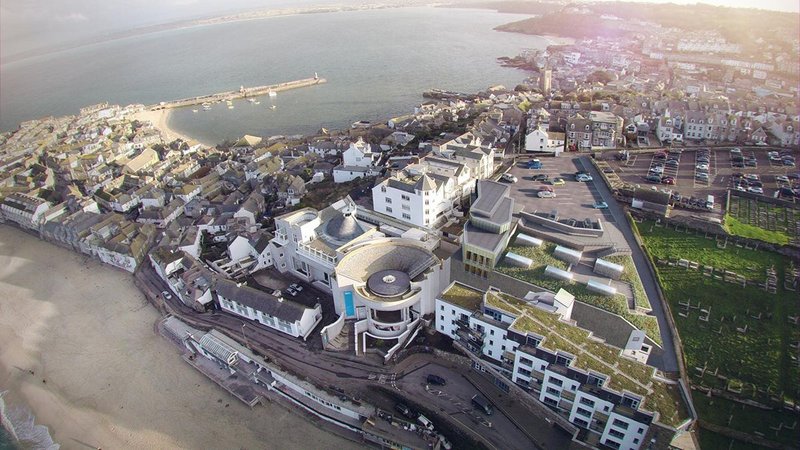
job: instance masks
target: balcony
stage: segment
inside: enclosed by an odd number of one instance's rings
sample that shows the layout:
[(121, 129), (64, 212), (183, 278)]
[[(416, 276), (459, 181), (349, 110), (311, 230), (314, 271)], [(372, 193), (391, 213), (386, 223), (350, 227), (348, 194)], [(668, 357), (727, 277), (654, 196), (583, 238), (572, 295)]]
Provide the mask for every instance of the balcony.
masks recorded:
[(297, 248), (298, 253), (309, 258), (317, 261), (322, 263), (326, 266), (332, 268), (336, 265), (336, 257), (329, 254), (321, 250), (317, 249), (306, 243), (298, 243)]

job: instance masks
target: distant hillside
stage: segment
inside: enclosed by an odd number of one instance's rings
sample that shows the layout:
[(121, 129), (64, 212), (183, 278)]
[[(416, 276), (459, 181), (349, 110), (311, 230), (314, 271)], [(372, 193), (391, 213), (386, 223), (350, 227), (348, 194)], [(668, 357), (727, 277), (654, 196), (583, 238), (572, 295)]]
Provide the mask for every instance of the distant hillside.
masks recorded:
[[(685, 5), (669, 4), (653, 4), (622, 2), (608, 2), (580, 5), (581, 10), (590, 12), (582, 15), (573, 5), (553, 11), (553, 3), (537, 2), (498, 2), (506, 8), (504, 12), (528, 13), (539, 8), (550, 11), (542, 16), (498, 26), (497, 30), (541, 35), (545, 34), (576, 38), (588, 38), (600, 36), (617, 37), (629, 31), (619, 26), (627, 21), (645, 21), (689, 31), (708, 30), (717, 31), (730, 42), (742, 45), (745, 49), (754, 50), (760, 45), (756, 42), (760, 38), (787, 51), (791, 50), (787, 43), (779, 44), (775, 40), (786, 41), (800, 36), (800, 22), (798, 14), (761, 10), (712, 6), (704, 4)], [(603, 14), (619, 17), (622, 21), (600, 19)]]

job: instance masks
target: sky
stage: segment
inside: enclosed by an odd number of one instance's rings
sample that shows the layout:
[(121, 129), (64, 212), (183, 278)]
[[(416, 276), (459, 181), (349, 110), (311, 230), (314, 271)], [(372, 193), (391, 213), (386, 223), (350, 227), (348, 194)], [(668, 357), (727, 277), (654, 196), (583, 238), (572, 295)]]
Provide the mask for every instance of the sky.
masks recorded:
[[(144, 26), (217, 15), (246, 10), (295, 7), (337, 3), (378, 3), (375, 0), (174, 0), (0, 0), (0, 59), (29, 50), (56, 46), (97, 35)], [(800, 0), (706, 0), (709, 4), (740, 7), (748, 7), (797, 12), (800, 8)], [(655, 2), (696, 3), (690, 0), (637, 0)], [(403, 0), (396, 0), (399, 5)]]

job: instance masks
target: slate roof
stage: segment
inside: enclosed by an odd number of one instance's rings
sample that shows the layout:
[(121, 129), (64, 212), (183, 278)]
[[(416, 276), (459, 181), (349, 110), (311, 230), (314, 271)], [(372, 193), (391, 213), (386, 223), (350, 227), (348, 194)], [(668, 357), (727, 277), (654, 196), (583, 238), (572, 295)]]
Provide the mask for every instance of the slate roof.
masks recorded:
[(507, 197), (507, 193), (509, 189), (507, 185), (492, 181), (482, 180), (478, 184), (478, 197), (472, 206), (470, 212), (487, 218), (494, 219), (494, 215), (498, 211), (504, 197)]
[(297, 322), (301, 319), (306, 308), (298, 304), (288, 300), (281, 301), (276, 297), (248, 286), (237, 286), (237, 284), (229, 280), (217, 278), (215, 289), (218, 295), (241, 304), (252, 308), (263, 313), (291, 323)]

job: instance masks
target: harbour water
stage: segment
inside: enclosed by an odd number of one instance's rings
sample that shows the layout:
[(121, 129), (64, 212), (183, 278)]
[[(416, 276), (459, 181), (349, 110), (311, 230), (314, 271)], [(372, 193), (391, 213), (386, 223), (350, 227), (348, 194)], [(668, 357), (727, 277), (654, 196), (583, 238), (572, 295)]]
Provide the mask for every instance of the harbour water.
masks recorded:
[(516, 54), (523, 48), (545, 48), (546, 38), (497, 32), (492, 27), (526, 17), (484, 10), (417, 7), (392, 9), (297, 15), (168, 31), (112, 41), (12, 63), (0, 67), (0, 130), (15, 129), (20, 121), (48, 115), (74, 114), (83, 106), (103, 101), (122, 104), (137, 103), (151, 104), (162, 101), (310, 77), (316, 72), (329, 83), (260, 98), (260, 105), (236, 100), (233, 110), (220, 103), (208, 111), (187, 109), (174, 110), (169, 124), (178, 131), (213, 143), (247, 134), (263, 135), (312, 133), (322, 127), (342, 128), (357, 120), (376, 120), (411, 112), (425, 89), (436, 88), (472, 92), (500, 83), (512, 88), (524, 78), (524, 72), (498, 66), (496, 57)]

